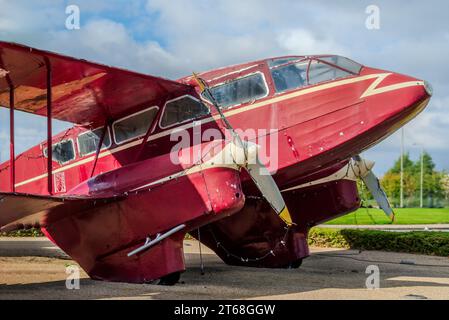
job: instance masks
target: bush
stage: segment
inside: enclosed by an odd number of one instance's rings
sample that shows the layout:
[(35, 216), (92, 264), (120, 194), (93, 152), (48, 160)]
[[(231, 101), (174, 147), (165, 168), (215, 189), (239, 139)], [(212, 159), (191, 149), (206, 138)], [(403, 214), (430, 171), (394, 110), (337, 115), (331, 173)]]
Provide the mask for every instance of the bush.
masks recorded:
[(40, 237), (44, 236), (40, 229), (32, 228), (33, 229), (22, 230), (18, 230), (6, 233), (0, 233), (0, 236), (11, 237)]
[(310, 245), (321, 247), (346, 248), (365, 250), (376, 250), (398, 252), (412, 253), (442, 256), (449, 256), (449, 233), (441, 232), (392, 232), (371, 230), (314, 228), (310, 231), (308, 240)]

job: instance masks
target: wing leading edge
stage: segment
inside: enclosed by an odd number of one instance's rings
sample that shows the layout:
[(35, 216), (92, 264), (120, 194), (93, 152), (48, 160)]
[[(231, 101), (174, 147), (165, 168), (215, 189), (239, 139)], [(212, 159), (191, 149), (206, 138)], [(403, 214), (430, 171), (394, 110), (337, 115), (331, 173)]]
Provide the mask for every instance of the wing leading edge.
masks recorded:
[(52, 102), (52, 118), (85, 126), (90, 125), (102, 125), (107, 121), (113, 120), (170, 98), (193, 92), (193, 87), (175, 81), (111, 67), (32, 48), (17, 44), (0, 41), (0, 105), (10, 108), (10, 89), (14, 87), (15, 109), (39, 115), (46, 116), (47, 88), (47, 72), (50, 67), (51, 72)]

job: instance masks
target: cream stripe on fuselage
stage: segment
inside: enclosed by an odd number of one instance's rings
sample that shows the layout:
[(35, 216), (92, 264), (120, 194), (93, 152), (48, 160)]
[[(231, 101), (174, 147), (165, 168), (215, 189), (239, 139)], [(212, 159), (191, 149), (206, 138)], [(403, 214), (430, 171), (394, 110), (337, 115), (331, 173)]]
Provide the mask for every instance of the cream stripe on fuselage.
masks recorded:
[[(290, 93), (286, 93), (267, 100), (261, 101), (244, 107), (227, 110), (224, 114), (228, 117), (269, 105), (275, 103), (291, 99), (308, 94), (328, 89), (372, 79), (377, 78), (366, 90), (361, 96), (362, 98), (418, 85), (424, 86), (424, 81), (412, 81), (399, 83), (379, 88), (378, 87), (384, 79), (388, 77), (392, 73), (379, 73), (345, 79), (295, 91)], [(200, 121), (193, 121), (184, 125), (168, 130), (163, 131), (148, 137), (147, 142), (155, 140), (180, 130), (185, 130), (200, 124), (205, 124), (214, 121), (219, 120), (219, 115), (215, 115)], [(113, 149), (104, 151), (99, 154), (99, 159), (133, 147), (142, 143), (143, 139), (138, 140), (119, 146)], [(59, 173), (84, 164), (94, 161), (95, 156), (90, 157), (54, 170), (53, 173)], [(15, 184), (16, 188), (24, 185), (47, 177), (47, 174), (43, 174)]]

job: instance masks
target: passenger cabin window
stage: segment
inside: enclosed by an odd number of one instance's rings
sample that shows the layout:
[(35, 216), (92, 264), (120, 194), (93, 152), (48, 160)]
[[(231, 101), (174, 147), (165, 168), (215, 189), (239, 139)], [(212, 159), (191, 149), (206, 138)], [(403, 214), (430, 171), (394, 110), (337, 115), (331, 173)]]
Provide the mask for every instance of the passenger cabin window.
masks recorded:
[(338, 56), (325, 56), (314, 58), (305, 58), (301, 61), (293, 61), (289, 63), (289, 59), (285, 58), (281, 58), (268, 61), (275, 86), (277, 92), (282, 92), (303, 87), (305, 86), (338, 79), (348, 77), (352, 75), (359, 74), (362, 67), (361, 65), (347, 58)]
[[(72, 140), (66, 140), (53, 145), (52, 146), (52, 157), (53, 161), (55, 161), (61, 164), (63, 164), (75, 159), (75, 152), (73, 142)], [(44, 156), (48, 158), (48, 151), (46, 147), (43, 152)]]
[(221, 108), (226, 108), (235, 105), (237, 105), (256, 100), (268, 96), (268, 89), (264, 78), (261, 73), (256, 73), (245, 77), (231, 81), (227, 83), (211, 88), (211, 93)]
[(204, 116), (209, 114), (209, 110), (202, 102), (195, 98), (190, 96), (183, 96), (167, 102), (164, 109), (163, 114), (160, 121), (160, 127), (165, 128)]
[(131, 140), (145, 135), (150, 128), (158, 112), (159, 107), (152, 107), (152, 108), (139, 112), (133, 115), (129, 116), (117, 121), (113, 125), (114, 136), (116, 144), (120, 144)]
[[(104, 137), (101, 150), (109, 148), (111, 146), (111, 142), (110, 133), (108, 129), (102, 128), (98, 128), (98, 129), (80, 134), (78, 137), (78, 143), (79, 153), (81, 157), (92, 154), (96, 152), (101, 139), (104, 132)], [(106, 130), (106, 133), (103, 131)]]

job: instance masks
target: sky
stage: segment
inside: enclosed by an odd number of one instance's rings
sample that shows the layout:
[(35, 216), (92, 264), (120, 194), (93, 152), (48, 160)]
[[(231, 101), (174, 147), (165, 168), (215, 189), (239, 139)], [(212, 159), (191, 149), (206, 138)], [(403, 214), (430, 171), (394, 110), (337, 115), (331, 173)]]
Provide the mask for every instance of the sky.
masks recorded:
[[(340, 54), (351, 58), (365, 65), (407, 74), (431, 82), (435, 92), (428, 109), (405, 127), (405, 147), (413, 159), (418, 159), (421, 147), (432, 155), (439, 170), (449, 170), (449, 112), (449, 69), (447, 65), (449, 58), (449, 2), (445, 0), (412, 1), (314, 0), (308, 1), (286, 0), (275, 1), (259, 0), (191, 0), (0, 0), (0, 40), (16, 42), (39, 48), (154, 75), (175, 79), (195, 71), (202, 71), (237, 63), (288, 54)], [(16, 121), (17, 152), (23, 151), (45, 139), (45, 119), (18, 113)], [(363, 155), (376, 162), (375, 171), (382, 176), (400, 155), (400, 135), (396, 133)], [(8, 159), (9, 122), (7, 110), (0, 107), (0, 160)], [(66, 7), (75, 4), (80, 9), (80, 28), (75, 31), (66, 28)], [(368, 29), (365, 23), (371, 13), (365, 12), (371, 4), (379, 9), (379, 29)], [(66, 128), (67, 124), (55, 121), (54, 132)]]

